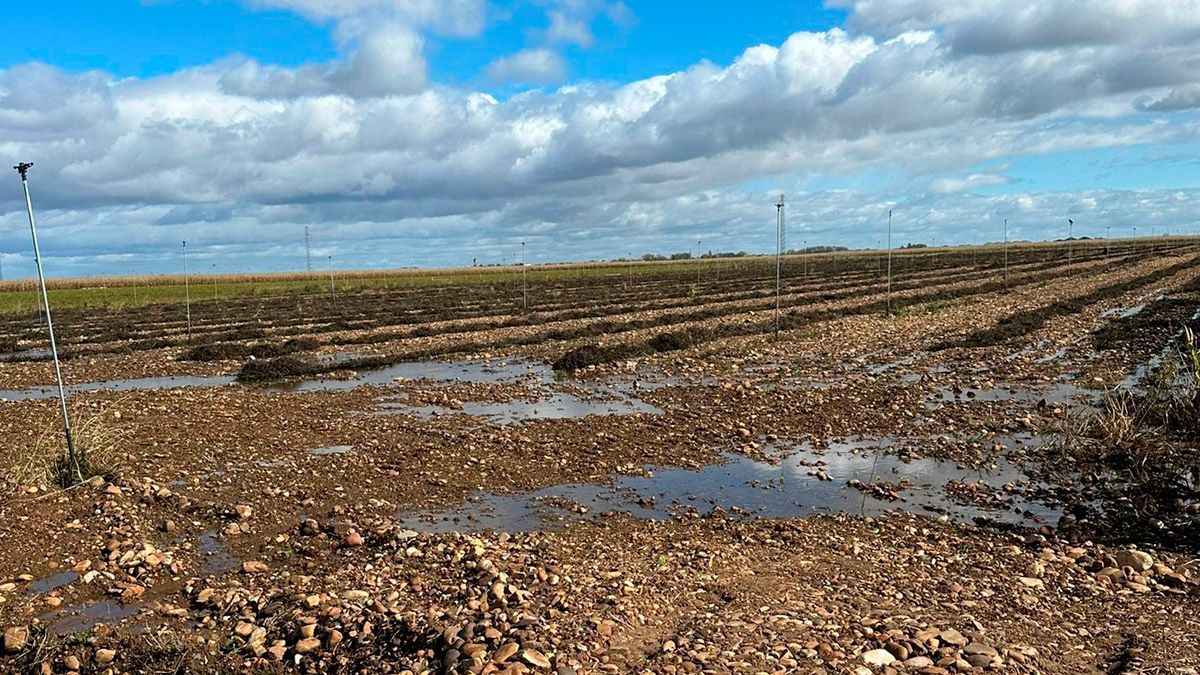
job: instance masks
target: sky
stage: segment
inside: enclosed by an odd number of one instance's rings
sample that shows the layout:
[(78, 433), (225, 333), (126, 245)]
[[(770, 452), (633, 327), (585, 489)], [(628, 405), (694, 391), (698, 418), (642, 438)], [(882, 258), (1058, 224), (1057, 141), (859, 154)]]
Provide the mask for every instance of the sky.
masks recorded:
[[(193, 272), (304, 270), (308, 229), (313, 269), (457, 266), (519, 261), (523, 240), (528, 262), (601, 259), (685, 251), (769, 251), (774, 247), (775, 203), (785, 193), (789, 245), (875, 247), (886, 241), (888, 211), (893, 210), (893, 243), (962, 244), (1002, 240), (1005, 219), (1013, 239), (1041, 240), (1075, 236), (1200, 233), (1200, 0), (744, 0), (735, 3), (658, 0), (47, 0), (0, 5), (7, 49), (0, 52), (0, 162), (34, 161), (29, 175), (46, 270), (52, 276), (155, 274), (182, 271), (184, 240)], [(0, 178), (0, 264), (5, 278), (28, 277), (34, 269), (21, 185), (16, 172)]]

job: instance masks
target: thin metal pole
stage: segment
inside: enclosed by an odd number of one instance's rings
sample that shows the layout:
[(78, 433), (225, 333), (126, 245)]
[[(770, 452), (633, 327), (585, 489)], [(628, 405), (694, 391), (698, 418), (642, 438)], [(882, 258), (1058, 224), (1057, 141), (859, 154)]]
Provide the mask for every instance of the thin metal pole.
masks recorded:
[(1111, 225), (1106, 225), (1105, 259), (1107, 260), (1111, 254)]
[(521, 264), (522, 274), (523, 296), (523, 306), (524, 310), (528, 310), (527, 274), (527, 265), (525, 251), (525, 242), (521, 241)]
[(186, 241), (182, 241), (182, 249), (185, 285), (185, 300), (187, 324), (187, 334), (189, 341), (192, 337), (192, 321), (190, 309), (190, 285), (187, 260), (187, 256)]
[(892, 310), (892, 299), (891, 295), (892, 279), (892, 210), (889, 209), (888, 216), (887, 251), (887, 311), (890, 317)]
[(701, 256), (701, 241), (697, 240), (697, 254), (696, 258), (697, 270), (697, 286), (701, 281), (701, 266), (700, 262)]
[(1068, 261), (1069, 265), (1073, 263), (1073, 220), (1068, 218), (1069, 225), (1068, 248)]
[(21, 177), (26, 203), (40, 291), (40, 297), (44, 309), (55, 372), (68, 456), (68, 468), (75, 483), (82, 482), (82, 475), (78, 456), (76, 452), (65, 395), (65, 391), (47, 291), (28, 182), (27, 173), (33, 163), (20, 163), (14, 167)]
[(216, 264), (214, 263), (211, 265), (212, 271), (213, 299), (216, 301), (218, 296), (217, 287), (217, 283)]
[(780, 308), (781, 286), (781, 262), (783, 239), (785, 197), (781, 193), (779, 202), (777, 205), (777, 233), (776, 242), (777, 246), (776, 257), (776, 286), (775, 319), (774, 334), (777, 339), (780, 329)]
[(335, 293), (334, 277), (334, 273), (332, 265), (332, 257), (327, 255), (329, 273), (330, 291), (331, 295)]
[(1009, 279), (1008, 267), (1009, 259), (1009, 243), (1008, 236), (1007, 219), (1004, 219), (1004, 282), (1006, 290), (1008, 289)]

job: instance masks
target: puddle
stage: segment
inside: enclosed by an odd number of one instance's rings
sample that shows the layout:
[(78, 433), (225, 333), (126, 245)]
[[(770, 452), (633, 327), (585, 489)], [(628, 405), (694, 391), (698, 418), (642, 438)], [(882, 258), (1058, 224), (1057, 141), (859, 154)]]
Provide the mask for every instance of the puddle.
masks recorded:
[[(796, 517), (836, 513), (877, 515), (898, 508), (917, 512), (943, 514), (958, 520), (985, 518), (1014, 523), (1051, 522), (1061, 514), (1053, 508), (1023, 500), (1016, 485), (1028, 481), (1021, 471), (1006, 461), (998, 459), (995, 469), (979, 471), (932, 459), (907, 461), (894, 454), (881, 454), (892, 442), (859, 440), (840, 443), (823, 450), (805, 447), (773, 456), (769, 462), (727, 452), (724, 463), (697, 470), (669, 469), (648, 472), (646, 476), (617, 476), (609, 485), (567, 484), (518, 495), (475, 494), (467, 504), (446, 510), (402, 513), (397, 517), (401, 527), (433, 532), (494, 530), (513, 532), (530, 531), (606, 513), (626, 513), (639, 518), (661, 520), (709, 513), (715, 508), (756, 517)], [(982, 492), (1004, 492), (1003, 507), (991, 509), (958, 503), (947, 497), (945, 487), (950, 481), (972, 485), (982, 480)], [(850, 481), (869, 485), (873, 473), (875, 486), (887, 489), (859, 491)], [(887, 492), (892, 490), (901, 499), (893, 502)], [(815, 477), (819, 471), (826, 479)]]
[(51, 358), (51, 353), (49, 349), (43, 348), (33, 348), (0, 354), (0, 362), (39, 361), (47, 360)]
[(79, 579), (80, 575), (72, 571), (68, 570), (43, 579), (32, 582), (27, 589), (27, 593), (36, 594), (47, 593), (69, 585)]
[(1036, 403), (1044, 400), (1051, 405), (1068, 405), (1078, 403), (1094, 404), (1100, 399), (1100, 393), (1083, 389), (1070, 382), (1057, 382), (1039, 387), (1017, 387), (997, 386), (992, 388), (954, 387), (945, 387), (925, 398), (925, 407), (929, 410), (937, 410), (942, 404), (975, 401), (983, 402)]
[[(69, 385), (64, 388), (68, 396), (85, 392), (108, 391), (116, 392), (142, 390), (151, 390), (191, 387), (214, 387), (236, 384), (236, 378), (232, 376), (199, 377), (195, 376), (174, 376), (104, 381)], [(17, 401), (49, 398), (57, 396), (57, 387), (45, 386), (22, 390), (0, 391), (0, 401)]]
[(107, 625), (135, 615), (142, 609), (140, 605), (123, 605), (111, 600), (103, 600), (92, 603), (68, 607), (42, 616), (40, 619), (50, 625), (50, 631), (57, 637), (90, 630), (99, 625)]
[(310, 449), (309, 448), (308, 453), (315, 456), (320, 456), (341, 455), (350, 453), (353, 449), (353, 446), (343, 445), (337, 445)]
[(240, 565), (240, 561), (230, 553), (227, 545), (216, 538), (216, 532), (210, 531), (201, 535), (198, 547), (199, 558), (198, 571), (200, 576), (215, 576), (235, 569)]
[(346, 379), (304, 379), (265, 385), (264, 389), (269, 392), (300, 393), (322, 391), (342, 391), (370, 385), (390, 385), (399, 380), (429, 380), (441, 382), (488, 383), (519, 382), (528, 378), (535, 378), (540, 380), (553, 379), (553, 371), (549, 365), (510, 361), (490, 360), (474, 361), (432, 361), (399, 363), (377, 369), (356, 372), (354, 377)]

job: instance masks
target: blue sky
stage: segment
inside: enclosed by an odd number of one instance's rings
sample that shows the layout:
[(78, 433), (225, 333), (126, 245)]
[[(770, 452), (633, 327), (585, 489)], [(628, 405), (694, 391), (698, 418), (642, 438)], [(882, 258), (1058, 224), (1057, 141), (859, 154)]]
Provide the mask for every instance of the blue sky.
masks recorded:
[[(237, 0), (46, 0), (35, 2), (9, 2), (0, 7), (0, 23), (20, 29), (6, 31), (5, 49), (0, 54), (0, 67), (40, 60), (72, 71), (99, 69), (124, 77), (145, 77), (169, 73), (184, 67), (203, 65), (239, 53), (267, 62), (291, 66), (332, 59), (338, 54), (328, 21), (313, 22), (293, 12), (250, 6)], [(776, 0), (744, 0), (740, 2), (687, 2), (680, 0), (631, 3), (636, 13), (628, 23), (599, 20), (594, 25), (596, 43), (590, 50), (567, 49), (573, 79), (628, 81), (686, 68), (702, 58), (728, 64), (748, 46), (759, 43), (778, 44), (798, 30), (825, 30), (841, 24), (845, 11), (824, 8), (820, 2), (780, 2)], [(539, 4), (527, 0), (508, 3), (492, 10), (498, 18), (481, 35), (468, 38), (438, 37), (431, 47), (431, 73), (437, 81), (467, 83), (476, 81), (489, 61), (524, 47), (531, 32), (546, 29), (548, 21)]]
[[(31, 178), (51, 275), (174, 271), (183, 238), (201, 270), (288, 270), (303, 266), (302, 231), (311, 228), (318, 258), (348, 268), (451, 265), (508, 259), (527, 240), (534, 261), (590, 259), (689, 249), (768, 250), (777, 194), (789, 194), (789, 240), (857, 247), (875, 245), (893, 208), (900, 240), (963, 243), (987, 239), (1006, 217), (1016, 238), (1054, 239), (1071, 216), (1083, 234), (1195, 230), (1200, 177), (1200, 0), (1012, 0), (999, 12), (995, 0), (872, 0), (697, 2), (647, 0), (48, 0), (0, 6), (7, 41), (0, 55), (0, 160), (38, 162)], [(0, 182), (0, 256), (8, 277), (32, 272), (18, 185)]]

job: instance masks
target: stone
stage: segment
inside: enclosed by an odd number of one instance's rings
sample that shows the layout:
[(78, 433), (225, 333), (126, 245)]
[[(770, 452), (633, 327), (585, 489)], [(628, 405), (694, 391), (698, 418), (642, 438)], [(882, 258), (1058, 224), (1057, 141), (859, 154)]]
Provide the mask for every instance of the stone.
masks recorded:
[(238, 518), (244, 520), (249, 519), (253, 514), (253, 510), (251, 506), (247, 505), (235, 505), (235, 512)]
[(298, 654), (303, 655), (311, 653), (317, 650), (321, 647), (321, 643), (320, 639), (313, 637), (308, 637), (297, 642), (295, 646), (295, 652)]
[(12, 627), (5, 630), (3, 634), (3, 650), (5, 653), (12, 654), (18, 653), (24, 650), (28, 644), (29, 634), (28, 629), (24, 627)]
[(938, 635), (939, 640), (945, 644), (957, 646), (961, 647), (966, 645), (967, 641), (963, 635), (958, 631), (954, 629), (948, 629), (940, 632)]
[(82, 667), (82, 663), (78, 657), (72, 654), (65, 657), (63, 663), (66, 668), (71, 671), (78, 671)]
[(862, 653), (859, 658), (866, 664), (879, 667), (891, 665), (897, 660), (893, 654), (885, 649), (876, 649)]
[(1124, 550), (1115, 553), (1113, 556), (1120, 568), (1129, 567), (1138, 572), (1144, 572), (1151, 569), (1154, 562), (1153, 558), (1149, 554), (1135, 550)]
[(902, 663), (906, 669), (913, 670), (933, 667), (934, 663), (928, 656), (917, 656), (908, 659), (902, 662)]
[(259, 561), (244, 561), (242, 564), (242, 572), (249, 574), (259, 574), (268, 572), (269, 568), (266, 563)]
[(95, 653), (95, 659), (96, 663), (103, 665), (112, 663), (116, 657), (116, 651), (111, 649), (98, 649)]
[(527, 648), (522, 651), (521, 658), (527, 663), (533, 666), (546, 669), (550, 668), (551, 664), (548, 658), (543, 654), (535, 649)]
[(519, 650), (519, 646), (515, 643), (510, 642), (500, 646), (493, 654), (492, 660), (497, 663), (503, 663), (514, 656)]
[(344, 538), (344, 542), (347, 547), (361, 547), (364, 543), (363, 537), (356, 531), (352, 530), (346, 534)]

